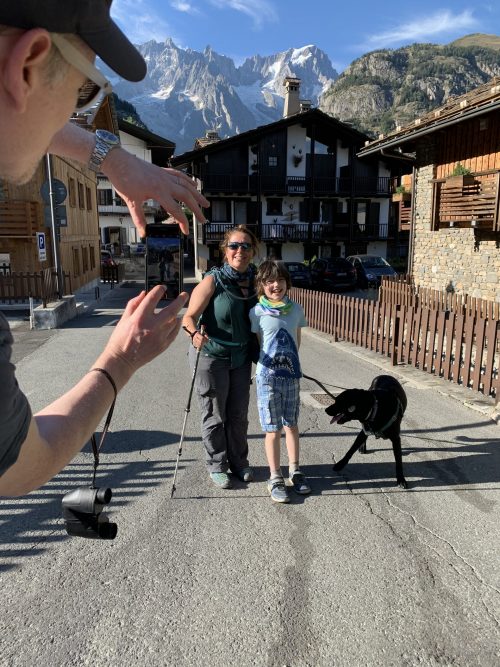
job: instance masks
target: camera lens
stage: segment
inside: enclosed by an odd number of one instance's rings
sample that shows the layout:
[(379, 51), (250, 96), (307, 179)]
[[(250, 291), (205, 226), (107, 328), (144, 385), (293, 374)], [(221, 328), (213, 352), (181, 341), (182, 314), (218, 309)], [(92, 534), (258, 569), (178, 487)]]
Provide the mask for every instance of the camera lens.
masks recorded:
[(99, 488), (101, 489), (97, 489), (96, 496), (96, 501), (102, 504), (107, 504), (111, 501), (112, 495), (112, 490), (109, 488)]
[(117, 524), (108, 522), (104, 523), (98, 523), (97, 529), (99, 537), (106, 540), (112, 540), (116, 537), (117, 533)]

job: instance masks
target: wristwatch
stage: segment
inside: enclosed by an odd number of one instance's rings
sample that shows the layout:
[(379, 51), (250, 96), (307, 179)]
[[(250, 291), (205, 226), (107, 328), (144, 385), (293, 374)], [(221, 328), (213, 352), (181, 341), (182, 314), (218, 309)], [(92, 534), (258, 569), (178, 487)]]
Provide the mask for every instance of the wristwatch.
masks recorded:
[(120, 145), (120, 141), (118, 137), (112, 133), (105, 130), (98, 129), (95, 133), (96, 143), (89, 160), (88, 167), (95, 172), (100, 172), (102, 164), (111, 150)]

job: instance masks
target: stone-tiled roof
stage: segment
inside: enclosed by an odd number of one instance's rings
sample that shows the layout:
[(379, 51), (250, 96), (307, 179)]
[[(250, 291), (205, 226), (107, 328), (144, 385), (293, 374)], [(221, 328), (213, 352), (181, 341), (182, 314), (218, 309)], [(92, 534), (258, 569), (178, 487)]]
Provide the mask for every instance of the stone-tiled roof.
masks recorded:
[(376, 140), (366, 142), (364, 147), (358, 155), (367, 155), (383, 148), (396, 147), (404, 144), (416, 138), (440, 129), (445, 125), (455, 124), (470, 117), (487, 113), (500, 107), (500, 77), (494, 77), (493, 79), (469, 92), (460, 96), (450, 97), (444, 105), (416, 119), (412, 123), (402, 127), (397, 127), (395, 131), (381, 136)]

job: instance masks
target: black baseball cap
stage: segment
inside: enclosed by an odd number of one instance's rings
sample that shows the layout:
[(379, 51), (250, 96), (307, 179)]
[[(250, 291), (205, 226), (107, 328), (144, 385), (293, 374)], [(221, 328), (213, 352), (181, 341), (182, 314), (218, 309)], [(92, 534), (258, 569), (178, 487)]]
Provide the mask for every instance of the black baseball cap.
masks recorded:
[(112, 0), (0, 0), (0, 24), (24, 29), (43, 28), (50, 32), (59, 33), (68, 33), (77, 35), (111, 68), (120, 76), (130, 81), (141, 81), (146, 73), (146, 64), (142, 56), (110, 17), (110, 8)]

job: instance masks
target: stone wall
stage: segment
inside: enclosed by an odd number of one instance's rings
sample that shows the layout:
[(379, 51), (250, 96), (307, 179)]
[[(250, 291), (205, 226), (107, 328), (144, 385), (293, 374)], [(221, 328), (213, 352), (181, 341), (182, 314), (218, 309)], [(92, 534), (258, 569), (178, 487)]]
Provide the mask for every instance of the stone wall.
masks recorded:
[(416, 285), (434, 289), (445, 290), (500, 302), (500, 251), (495, 240), (481, 240), (476, 248), (474, 232), (473, 228), (451, 228), (431, 231), (432, 201), (432, 186), (431, 179), (435, 178), (435, 153), (432, 139), (428, 137), (420, 141), (417, 152), (418, 160), (415, 187), (413, 254), (413, 264), (412, 271)]

